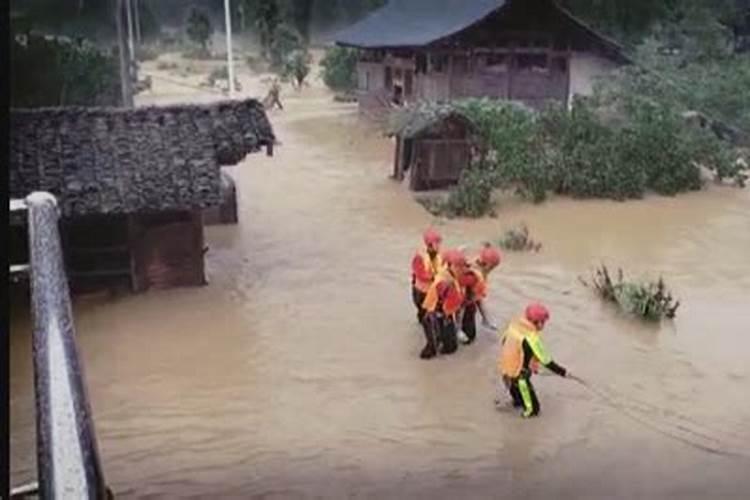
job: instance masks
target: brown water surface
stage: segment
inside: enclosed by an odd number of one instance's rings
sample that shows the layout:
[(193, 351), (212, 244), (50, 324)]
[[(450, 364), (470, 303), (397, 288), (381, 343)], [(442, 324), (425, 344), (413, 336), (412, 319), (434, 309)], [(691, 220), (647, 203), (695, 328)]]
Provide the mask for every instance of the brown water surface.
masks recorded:
[[(122, 498), (194, 497), (199, 498), (360, 498), (493, 498), (509, 496), (575, 498), (746, 498), (750, 482), (750, 368), (750, 191), (718, 187), (674, 198), (653, 197), (629, 203), (552, 200), (539, 206), (504, 201), (497, 219), (433, 221), (405, 188), (389, 180), (392, 144), (358, 119), (352, 105), (334, 104), (317, 82), (297, 95), (287, 90), (285, 110), (270, 115), (282, 144), (273, 158), (255, 154), (230, 171), (238, 184), (240, 225), (207, 229), (210, 286), (113, 298), (102, 296), (77, 299), (75, 309), (80, 348), (84, 357), (104, 467), (109, 482)], [(509, 254), (493, 277), (488, 309), (505, 323), (531, 299), (544, 300), (553, 311), (546, 342), (558, 361), (589, 381), (606, 399), (570, 381), (542, 375), (535, 382), (543, 407), (541, 418), (529, 422), (494, 409), (496, 342), (487, 331), (477, 344), (428, 363), (417, 358), (423, 343), (410, 301), (408, 263), (424, 227), (435, 221), (451, 244), (476, 244), (523, 220), (545, 247), (540, 254)], [(664, 275), (683, 304), (675, 321), (651, 326), (623, 317), (591, 295), (576, 279), (601, 261), (647, 276)], [(29, 320), (19, 309), (12, 320), (11, 435), (14, 483), (34, 479), (34, 422)], [(210, 100), (216, 96), (155, 80), (155, 93), (144, 96), (141, 103)], [(260, 82), (243, 74), (245, 89), (261, 93)], [(700, 447), (743, 455), (727, 456)]]

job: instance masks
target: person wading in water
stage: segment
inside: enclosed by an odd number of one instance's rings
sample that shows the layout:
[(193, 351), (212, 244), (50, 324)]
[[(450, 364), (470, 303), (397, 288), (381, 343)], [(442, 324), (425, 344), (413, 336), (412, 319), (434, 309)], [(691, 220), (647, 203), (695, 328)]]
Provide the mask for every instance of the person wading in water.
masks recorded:
[(461, 330), (459, 334), (459, 338), (463, 344), (470, 344), (476, 339), (476, 313), (479, 312), (484, 326), (496, 329), (489, 319), (483, 306), (483, 302), (486, 298), (488, 293), (488, 275), (501, 263), (501, 253), (490, 245), (486, 243), (472, 266), (461, 276), (460, 283), (464, 287), (465, 301), (461, 316)]
[(426, 344), (419, 356), (423, 359), (430, 359), (439, 353), (446, 354), (453, 354), (457, 349), (457, 315), (464, 302), (463, 287), (459, 284), (459, 279), (466, 270), (468, 264), (463, 253), (458, 250), (448, 250), (443, 258), (448, 267), (440, 272), (428, 290), (423, 305), (425, 312), (423, 326), (426, 339)]
[[(540, 409), (540, 404), (531, 381), (532, 374), (538, 371), (538, 363), (560, 376), (572, 378), (571, 374), (566, 369), (554, 362), (544, 346), (541, 337), (541, 332), (550, 316), (549, 312), (543, 304), (533, 303), (526, 308), (524, 316), (511, 322), (504, 334), (501, 341), (501, 351), (498, 363), (498, 367), (504, 384), (512, 399), (512, 407), (517, 408), (523, 408), (522, 417), (527, 418), (538, 416)], [(500, 400), (496, 399), (495, 404), (500, 407)]]
[(412, 260), (411, 267), (412, 298), (417, 311), (417, 319), (420, 324), (423, 322), (425, 313), (422, 306), (428, 290), (437, 275), (443, 270), (444, 266), (443, 260), (439, 252), (442, 239), (441, 235), (433, 229), (427, 229), (423, 235), (424, 247), (416, 252)]

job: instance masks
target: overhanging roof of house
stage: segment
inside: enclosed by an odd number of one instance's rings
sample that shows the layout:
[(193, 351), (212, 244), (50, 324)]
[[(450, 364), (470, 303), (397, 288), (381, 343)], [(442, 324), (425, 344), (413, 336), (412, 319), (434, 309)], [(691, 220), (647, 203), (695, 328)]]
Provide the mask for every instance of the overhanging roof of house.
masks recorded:
[(335, 41), (340, 45), (367, 48), (412, 47), (423, 46), (460, 31), (481, 20), (505, 4), (507, 0), (389, 0), (388, 4), (338, 34)]
[(57, 196), (62, 211), (65, 216), (150, 212), (197, 209), (219, 204), (221, 200), (220, 166), (237, 164), (248, 155), (274, 143), (275, 136), (262, 106), (257, 100), (249, 99), (244, 101), (229, 101), (206, 105), (185, 105), (131, 109), (70, 107), (11, 110), (11, 131), (9, 172), (11, 198), (23, 198), (33, 191), (48, 191)]
[[(423, 47), (465, 30), (487, 18), (499, 10), (511, 4), (515, 0), (389, 0), (388, 4), (372, 13), (367, 17), (342, 31), (336, 37), (336, 44), (364, 49), (407, 48)], [(629, 61), (618, 44), (592, 29), (553, 0), (540, 3), (540, 7), (548, 7), (556, 10), (567, 23), (571, 24), (579, 31), (602, 46), (610, 57), (624, 62)]]

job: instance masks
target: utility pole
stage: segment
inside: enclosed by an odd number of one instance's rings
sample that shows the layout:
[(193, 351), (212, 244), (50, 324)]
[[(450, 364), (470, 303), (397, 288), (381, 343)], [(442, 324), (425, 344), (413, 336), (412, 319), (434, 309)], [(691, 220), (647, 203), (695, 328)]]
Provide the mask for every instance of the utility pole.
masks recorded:
[(129, 56), (130, 74), (133, 81), (137, 82), (136, 62), (135, 57), (134, 34), (133, 28), (132, 7), (131, 0), (125, 0), (125, 4), (127, 23), (128, 40)]
[(132, 80), (129, 65), (130, 55), (128, 49), (123, 21), (124, 0), (115, 0), (116, 25), (117, 29), (120, 68), (120, 72), (122, 95), (122, 106), (131, 108), (134, 107), (133, 98)]
[(229, 95), (230, 99), (234, 97), (234, 69), (233, 60), (232, 43), (231, 36), (232, 38), (231, 25), (231, 11), (230, 0), (224, 0), (225, 8), (226, 41), (227, 49), (228, 73), (228, 81)]
[(139, 6), (139, 0), (133, 0), (134, 8), (134, 15), (135, 33), (135, 37), (136, 43), (140, 45), (141, 41), (141, 32)]

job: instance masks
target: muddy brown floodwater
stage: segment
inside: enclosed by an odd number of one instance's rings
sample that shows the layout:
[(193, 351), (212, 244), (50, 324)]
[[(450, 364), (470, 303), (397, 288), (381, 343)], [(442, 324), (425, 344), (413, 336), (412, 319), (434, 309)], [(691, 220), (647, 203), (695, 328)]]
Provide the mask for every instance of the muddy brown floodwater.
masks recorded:
[[(747, 498), (750, 482), (750, 332), (750, 191), (715, 187), (699, 193), (624, 203), (554, 200), (538, 206), (509, 201), (500, 206), (498, 219), (439, 221), (449, 244), (473, 244), (498, 236), (503, 228), (524, 220), (545, 249), (539, 254), (509, 254), (493, 277), (489, 310), (504, 323), (533, 298), (548, 302), (553, 316), (545, 337), (557, 360), (591, 383), (606, 399), (570, 381), (541, 375), (536, 382), (542, 405), (542, 417), (529, 422), (493, 409), (496, 341), (488, 334), (455, 355), (427, 362), (417, 359), (423, 341), (410, 303), (408, 265), (423, 229), (433, 221), (405, 188), (389, 180), (392, 145), (358, 120), (352, 105), (333, 104), (318, 82), (298, 95), (287, 90), (285, 110), (270, 115), (282, 144), (272, 159), (256, 154), (230, 170), (238, 185), (240, 224), (207, 229), (210, 286), (111, 298), (80, 298), (74, 303), (80, 348), (84, 357), (105, 474), (121, 498), (461, 498)], [(623, 317), (582, 288), (576, 278), (603, 260), (634, 273), (663, 273), (683, 304), (675, 321), (652, 327)], [(14, 484), (35, 478), (33, 391), (29, 321), (25, 312), (16, 310), (12, 320), (11, 437)], [(155, 79), (155, 93), (143, 96), (141, 102), (196, 101), (215, 97)], [(243, 75), (245, 89), (254, 89), (250, 75)]]

